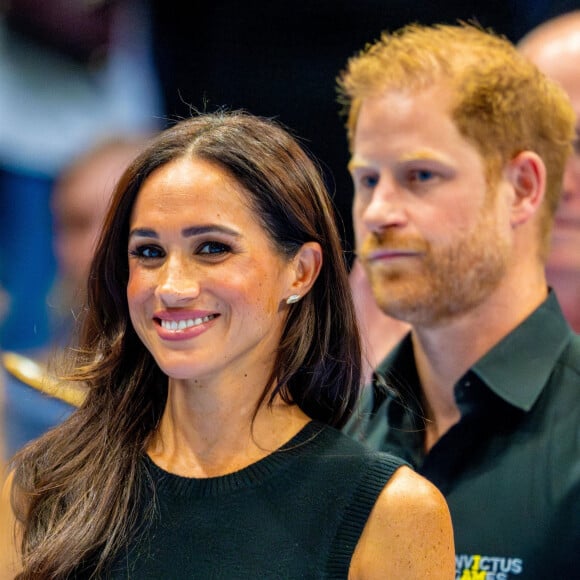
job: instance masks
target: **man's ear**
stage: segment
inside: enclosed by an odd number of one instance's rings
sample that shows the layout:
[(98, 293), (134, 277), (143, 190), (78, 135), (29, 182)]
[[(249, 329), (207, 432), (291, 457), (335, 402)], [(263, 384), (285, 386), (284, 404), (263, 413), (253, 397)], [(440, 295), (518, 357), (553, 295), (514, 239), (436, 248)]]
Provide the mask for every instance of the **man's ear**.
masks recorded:
[(546, 167), (540, 156), (531, 151), (522, 151), (507, 163), (505, 174), (514, 191), (511, 209), (511, 227), (516, 227), (529, 221), (538, 211), (544, 199), (546, 183)]
[(297, 295), (302, 297), (308, 293), (319, 275), (323, 259), (322, 248), (318, 242), (306, 242), (300, 249), (292, 260), (294, 269), (294, 278), (288, 290), (290, 294)]

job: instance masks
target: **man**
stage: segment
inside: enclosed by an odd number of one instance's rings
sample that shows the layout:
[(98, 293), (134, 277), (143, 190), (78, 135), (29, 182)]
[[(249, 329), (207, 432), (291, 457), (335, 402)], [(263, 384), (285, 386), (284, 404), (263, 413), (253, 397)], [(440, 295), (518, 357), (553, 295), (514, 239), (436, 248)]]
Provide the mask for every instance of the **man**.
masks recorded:
[(569, 95), (577, 116), (576, 135), (573, 155), (569, 158), (564, 175), (562, 196), (559, 208), (556, 214), (552, 239), (552, 247), (547, 263), (547, 276), (549, 284), (554, 288), (566, 317), (576, 332), (580, 332), (580, 9), (557, 17), (546, 22), (533, 30), (521, 40), (518, 46), (521, 52), (535, 63), (544, 73), (558, 82)]
[(443, 490), (451, 510), (456, 538), (456, 578), (461, 579), (510, 580), (578, 577), (577, 550), (580, 540), (580, 511), (577, 503), (580, 484), (580, 342), (564, 319), (554, 294), (548, 290), (544, 271), (552, 220), (558, 202), (563, 171), (574, 134), (574, 113), (563, 90), (546, 78), (507, 41), (469, 25), (430, 27), (411, 26), (383, 38), (349, 61), (339, 83), (348, 108), (357, 252), (367, 271), (377, 303), (386, 314), (410, 323), (412, 329), (379, 366), (375, 382), (347, 430), (371, 445), (401, 455)]

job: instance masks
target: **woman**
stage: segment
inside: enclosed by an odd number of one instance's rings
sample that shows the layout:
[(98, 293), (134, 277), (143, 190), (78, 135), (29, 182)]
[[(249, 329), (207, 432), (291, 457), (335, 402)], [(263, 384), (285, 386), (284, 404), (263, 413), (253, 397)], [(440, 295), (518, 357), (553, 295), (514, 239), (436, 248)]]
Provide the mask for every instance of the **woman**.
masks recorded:
[(444, 499), (432, 486), (393, 457), (370, 452), (335, 429), (347, 420), (358, 395), (361, 359), (355, 316), (331, 205), (315, 165), (288, 134), (273, 123), (241, 113), (223, 113), (184, 120), (158, 137), (130, 166), (117, 186), (91, 269), (81, 351), (75, 377), (89, 384), (87, 400), (67, 421), (17, 456), (13, 481), (13, 504), (22, 540), (23, 571), (19, 578), (381, 578), (453, 578), (454, 564), (451, 524)]

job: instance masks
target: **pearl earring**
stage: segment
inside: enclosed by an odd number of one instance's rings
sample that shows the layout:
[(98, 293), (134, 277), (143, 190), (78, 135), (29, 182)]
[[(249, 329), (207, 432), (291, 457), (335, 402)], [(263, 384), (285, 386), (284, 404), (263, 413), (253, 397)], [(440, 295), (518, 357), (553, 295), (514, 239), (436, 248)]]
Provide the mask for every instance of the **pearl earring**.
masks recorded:
[(297, 303), (300, 300), (301, 296), (297, 294), (293, 294), (287, 298), (286, 303), (290, 305), (291, 304)]

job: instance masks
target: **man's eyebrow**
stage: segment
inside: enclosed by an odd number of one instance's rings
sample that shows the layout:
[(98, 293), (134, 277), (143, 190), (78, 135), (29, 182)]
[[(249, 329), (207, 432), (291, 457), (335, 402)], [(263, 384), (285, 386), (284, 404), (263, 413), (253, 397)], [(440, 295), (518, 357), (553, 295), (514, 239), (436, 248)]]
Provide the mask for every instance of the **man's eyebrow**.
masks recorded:
[[(405, 163), (415, 161), (438, 161), (445, 162), (445, 158), (438, 153), (434, 152), (429, 149), (418, 149), (400, 156), (398, 160), (401, 163)], [(350, 160), (347, 166), (348, 170), (351, 171), (361, 168), (365, 168), (369, 165), (364, 158), (358, 157), (355, 155)]]
[(434, 152), (428, 149), (419, 149), (409, 153), (402, 156), (401, 157), (400, 161), (404, 163), (408, 162), (417, 161), (439, 161), (443, 160), (440, 154)]
[(360, 166), (365, 166), (367, 165), (364, 159), (363, 159), (355, 154), (350, 158), (350, 159), (347, 165), (347, 170), (351, 171)]

